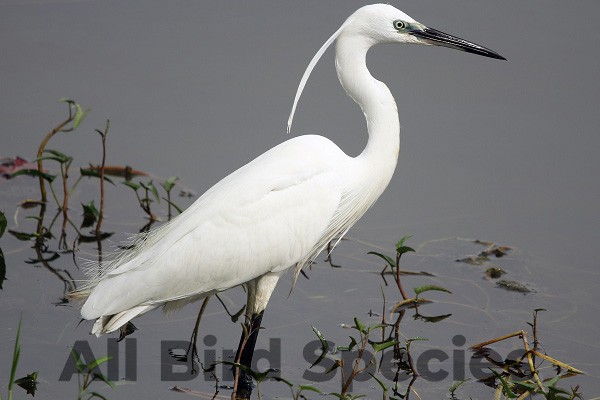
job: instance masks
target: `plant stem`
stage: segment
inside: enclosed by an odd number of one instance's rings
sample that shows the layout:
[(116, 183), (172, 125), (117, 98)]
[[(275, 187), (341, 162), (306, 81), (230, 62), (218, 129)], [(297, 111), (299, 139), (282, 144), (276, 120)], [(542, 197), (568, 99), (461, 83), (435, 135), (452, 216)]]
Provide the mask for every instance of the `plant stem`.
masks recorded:
[(256, 384), (258, 395), (258, 399), (261, 400), (262, 400), (262, 396), (261, 392), (260, 383), (261, 382), (257, 381)]
[[(40, 144), (37, 155), (38, 160), (37, 161), (38, 171), (43, 174), (43, 160), (41, 159), (44, 150), (46, 146), (49, 141), (55, 134), (59, 132), (69, 123), (73, 120), (73, 116), (71, 106), (69, 103), (69, 117), (59, 124), (46, 135)], [(41, 202), (46, 204), (47, 198), (45, 186), (43, 177), (40, 176), (39, 178), (41, 197)]]
[(404, 300), (407, 300), (408, 298), (402, 286), (400, 278), (400, 261), (401, 255), (399, 252), (396, 257), (396, 271), (395, 277), (396, 283)]
[(18, 363), (20, 355), (20, 334), (22, 318), (22, 314), (19, 321), (15, 343), (13, 351), (13, 359), (11, 368), (10, 379), (8, 385), (8, 394), (7, 396), (8, 400), (12, 400), (12, 389), (15, 378), (16, 370)]
[(102, 160), (100, 168), (100, 207), (98, 219), (96, 227), (96, 236), (99, 236), (103, 219), (104, 211), (105, 194), (104, 187), (105, 162), (106, 160), (106, 137), (108, 133), (110, 126), (110, 120), (107, 119), (104, 131), (102, 132), (98, 130), (96, 131), (101, 135), (102, 147)]
[(63, 200), (62, 209), (64, 218), (67, 219), (67, 215), (69, 196), (70, 195), (67, 183), (69, 175), (68, 170), (72, 161), (69, 161), (61, 165), (61, 173), (63, 181)]
[(521, 335), (520, 336), (522, 339), (527, 355), (528, 362), (529, 364), (530, 370), (539, 388), (543, 393), (544, 389), (544, 386), (540, 379), (534, 364), (527, 338), (527, 334), (525, 331), (521, 331)]
[(358, 368), (359, 364), (362, 359), (366, 346), (368, 342), (368, 334), (361, 334), (361, 345), (358, 351), (357, 356), (353, 364), (353, 368), (348, 378), (343, 385), (341, 394), (346, 394), (356, 375), (360, 372), (366, 370), (370, 364), (372, 360), (368, 363), (364, 360), (365, 364), (365, 368), (359, 372)]
[[(187, 354), (189, 358), (191, 367), (192, 373), (194, 373), (194, 359), (198, 357), (197, 350), (197, 338), (198, 336), (200, 323), (203, 315), (211, 296), (207, 296), (203, 301), (202, 305), (197, 317), (194, 329), (193, 328), (192, 337), (188, 349)], [(191, 350), (191, 358), (189, 355)]]
[(478, 349), (503, 340), (513, 337), (517, 336), (521, 337), (520, 336), (525, 332), (521, 330), (522, 331), (516, 331), (512, 333), (501, 336), (484, 342), (479, 343), (470, 347), (469, 349), (474, 350)]
[(68, 211), (69, 191), (67, 181), (68, 183), (68, 171), (71, 161), (66, 162), (61, 164), (61, 173), (63, 184), (63, 202), (61, 208), (63, 216), (63, 221), (61, 234), (61, 238), (59, 242), (59, 247), (63, 248), (64, 250), (68, 250), (68, 246), (66, 243), (66, 228), (68, 220)]

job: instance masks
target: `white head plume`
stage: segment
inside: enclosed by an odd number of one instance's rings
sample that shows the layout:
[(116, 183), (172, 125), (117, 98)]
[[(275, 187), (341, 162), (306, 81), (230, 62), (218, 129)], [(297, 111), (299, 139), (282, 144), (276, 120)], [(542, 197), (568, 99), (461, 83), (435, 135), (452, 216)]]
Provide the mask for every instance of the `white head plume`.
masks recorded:
[(343, 30), (350, 22), (351, 17), (342, 24), (342, 25), (321, 47), (314, 56), (308, 65), (302, 77), (298, 87), (295, 97), (292, 109), (288, 119), (287, 128), (287, 133), (290, 134), (293, 119), (298, 102), (301, 95), (308, 79), (312, 71), (319, 60), (327, 49), (338, 37)]

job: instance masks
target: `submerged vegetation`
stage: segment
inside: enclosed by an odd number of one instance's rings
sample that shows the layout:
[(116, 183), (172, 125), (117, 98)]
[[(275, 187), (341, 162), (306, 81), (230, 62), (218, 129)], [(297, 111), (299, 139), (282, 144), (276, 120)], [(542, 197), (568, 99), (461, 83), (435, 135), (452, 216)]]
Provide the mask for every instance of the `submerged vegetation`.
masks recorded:
[(95, 391), (91, 391), (90, 388), (91, 384), (95, 381), (101, 381), (113, 389), (115, 385), (101, 372), (99, 371), (98, 367), (109, 360), (111, 357), (104, 357), (90, 361), (91, 362), (85, 363), (81, 358), (81, 354), (78, 352), (72, 349), (71, 352), (76, 370), (77, 375), (78, 391), (77, 400), (87, 400), (95, 398), (106, 400), (106, 397)]
[[(495, 398), (520, 399), (526, 399), (537, 393), (549, 400), (570, 400), (582, 398), (578, 387), (574, 387), (569, 390), (556, 386), (560, 380), (579, 374), (583, 372), (540, 351), (540, 342), (538, 338), (538, 329), (537, 324), (538, 312), (547, 310), (541, 309), (535, 309), (533, 316), (533, 322), (529, 324), (533, 331), (533, 348), (529, 344), (527, 331), (521, 330), (471, 346), (471, 350), (475, 352), (476, 357), (484, 358), (496, 367), (490, 368), (491, 374), (488, 379), (482, 379), (485, 383), (495, 388)], [(523, 351), (518, 359), (509, 359), (501, 360), (495, 359), (488, 346), (512, 338), (520, 338), (523, 345)], [(554, 372), (543, 378), (541, 365), (544, 361), (550, 363), (554, 368)]]
[[(27, 394), (35, 395), (37, 380), (37, 372), (31, 373), (24, 377), (17, 379), (15, 379), (20, 357), (21, 347), (20, 339), (22, 319), (20, 317), (17, 329), (12, 355), (12, 360), (10, 370), (10, 377), (8, 381), (7, 400), (11, 400), (13, 393), (13, 386), (16, 384), (26, 390)], [(3, 398), (0, 394), (0, 400)]]
[[(63, 150), (47, 148), (54, 136), (79, 129), (88, 111), (71, 99), (63, 99), (69, 115), (45, 135), (31, 164), (20, 160), (9, 175), (10, 179), (20, 176), (31, 176), (39, 182), (39, 199), (22, 199), (13, 218), (34, 222), (31, 229), (9, 229), (5, 210), (0, 210), (0, 238), (7, 232), (18, 241), (32, 243), (33, 255), (25, 263), (44, 268), (62, 283), (62, 296), (56, 304), (68, 304), (67, 292), (77, 288), (78, 284), (70, 269), (56, 267), (56, 261), (68, 254), (76, 270), (80, 246), (95, 246), (96, 259), (92, 261), (101, 265), (104, 258), (103, 242), (115, 234), (104, 227), (111, 222), (105, 211), (112, 206), (106, 199), (106, 190), (123, 190), (133, 207), (139, 207), (144, 218), (140, 232), (147, 231), (164, 216), (168, 220), (184, 209), (173, 199), (174, 187), (183, 187), (177, 177), (160, 178), (132, 168), (106, 165), (106, 144), (111, 126), (107, 119), (104, 128), (94, 130), (100, 137), (100, 163), (80, 168), (74, 173), (75, 158)], [(270, 368), (262, 372), (246, 369), (235, 360), (217, 360), (214, 364), (203, 365), (196, 348), (201, 320), (210, 297), (204, 300), (191, 335), (190, 345), (185, 356), (173, 356), (192, 365), (197, 361), (204, 371), (214, 377), (215, 389), (214, 394), (201, 393), (202, 397), (214, 397), (224, 388), (215, 371), (215, 364), (227, 364), (237, 370), (243, 368), (255, 381), (259, 398), (263, 397), (262, 383), (268, 380), (288, 387), (293, 400), (327, 396), (344, 400), (365, 397), (359, 392), (355, 392), (352, 384), (369, 380), (385, 400), (421, 398), (414, 386), (418, 379), (427, 380), (420, 371), (416, 355), (428, 341), (426, 336), (404, 337), (403, 329), (412, 323), (407, 317), (427, 323), (436, 323), (449, 319), (453, 314), (425, 315), (422, 310), (440, 310), (441, 301), (431, 300), (452, 298), (453, 292), (438, 283), (434, 274), (424, 271), (411, 271), (400, 268), (407, 254), (418, 252), (407, 244), (411, 236), (404, 236), (396, 243), (390, 256), (383, 250), (367, 252), (371, 258), (384, 263), (380, 272), (381, 286), (373, 290), (381, 299), (381, 310), (378, 314), (369, 309), (370, 322), (361, 316), (352, 318), (352, 324), (339, 325), (352, 333), (343, 337), (344, 345), (335, 345), (327, 339), (320, 327), (308, 325), (320, 343), (320, 349), (307, 366), (308, 370), (320, 367), (324, 374), (339, 374), (340, 380), (336, 390), (326, 390), (317, 384), (298, 383), (286, 377), (286, 371), (278, 371)], [(533, 343), (529, 344), (529, 334), (522, 330), (471, 346), (474, 359), (487, 360), (490, 374), (482, 378), (457, 380), (447, 386), (447, 398), (459, 400), (461, 390), (470, 385), (481, 384), (492, 387), (490, 398), (523, 399), (527, 398), (570, 399), (582, 398), (578, 387), (564, 389), (564, 379), (583, 372), (546, 354), (539, 341), (538, 308), (531, 324)], [(496, 263), (511, 252), (512, 248), (488, 242), (474, 241), (485, 248), (477, 254), (457, 259), (456, 263), (481, 268), (484, 279), (504, 289), (524, 294), (534, 292), (528, 285), (504, 277), (511, 272)], [(78, 380), (77, 399), (107, 398), (89, 386), (96, 380), (111, 387), (115, 386), (99, 369), (110, 357), (82, 361), (82, 355), (71, 349)], [(22, 387), (28, 395), (36, 395), (38, 371), (16, 379), (21, 349), (21, 323), (19, 319), (13, 351), (6, 399), (11, 400), (15, 385)], [(499, 359), (490, 346), (512, 338), (519, 338), (523, 345), (522, 354), (516, 359)], [(85, 179), (98, 188), (92, 199), (79, 199), (76, 190)], [(0, 245), (0, 291), (6, 283), (7, 265)], [(427, 282), (405, 290), (403, 276), (418, 276)], [(231, 314), (222, 299), (215, 295), (235, 324), (242, 315), (244, 307)], [(192, 390), (176, 386), (173, 390), (192, 396), (201, 395)], [(344, 269), (343, 265), (333, 264), (330, 252), (325, 260), (333, 267)], [(366, 294), (370, 289), (361, 287), (361, 294)], [(329, 331), (327, 337), (334, 337), (336, 333)], [(73, 205), (76, 197), (81, 205)], [(351, 315), (340, 316), (344, 321)], [(9, 359), (1, 357), (0, 363)]]
[[(108, 119), (103, 130), (94, 130), (101, 136), (101, 164), (80, 168), (76, 179), (72, 182), (72, 165), (76, 159), (62, 151), (47, 148), (54, 136), (61, 133), (76, 131), (89, 111), (84, 109), (75, 100), (61, 99), (67, 106), (67, 117), (45, 135), (39, 146), (36, 157), (31, 164), (19, 157), (12, 159), (3, 159), (4, 170), (1, 179), (12, 179), (22, 176), (29, 176), (39, 180), (39, 199), (22, 199), (15, 214), (15, 220), (20, 217), (20, 211), (28, 213), (37, 208), (37, 212), (24, 218), (34, 221), (36, 225), (29, 231), (9, 229), (5, 211), (0, 209), (0, 238), (6, 232), (19, 241), (31, 242), (36, 256), (24, 262), (31, 265), (44, 267), (63, 283), (63, 295), (56, 305), (68, 303), (66, 293), (77, 288), (77, 282), (68, 270), (54, 267), (53, 263), (66, 254), (71, 254), (76, 267), (76, 255), (82, 243), (95, 243), (97, 247), (97, 262), (101, 264), (103, 257), (102, 242), (114, 234), (101, 230), (105, 212), (105, 183), (115, 186), (115, 177), (125, 179), (121, 184), (131, 187), (142, 186), (145, 190), (145, 197), (138, 198), (140, 207), (148, 216), (149, 221), (139, 231), (147, 230), (160, 219), (150, 211), (150, 205), (154, 200), (148, 196), (151, 191), (156, 201), (160, 201), (158, 189), (151, 183), (134, 183), (132, 179), (148, 174), (126, 167), (106, 166), (106, 142), (110, 126)], [(113, 386), (97, 368), (108, 359), (102, 358), (84, 363), (78, 354), (74, 353), (79, 385), (78, 399), (105, 398), (102, 394), (88, 390), (93, 380), (101, 380)], [(21, 321), (19, 321), (14, 347), (9, 379), (7, 399), (12, 399), (14, 385), (18, 385), (34, 397), (37, 387), (37, 371), (15, 380), (15, 375), (21, 352)], [(94, 179), (98, 181), (99, 209), (93, 199), (81, 204), (80, 222), (75, 220), (73, 214), (72, 195), (84, 179)], [(168, 204), (168, 219), (172, 218), (173, 210), (182, 211), (172, 200), (171, 193), (178, 177), (171, 177), (160, 181)], [(6, 279), (7, 267), (3, 251), (0, 245), (0, 291)], [(57, 167), (56, 173), (46, 169), (50, 161)], [(63, 217), (59, 230), (58, 241), (55, 235), (59, 218)], [(74, 231), (74, 238), (70, 241), (67, 236)], [(55, 211), (51, 208), (52, 202), (56, 207)], [(52, 217), (47, 220), (48, 213)]]

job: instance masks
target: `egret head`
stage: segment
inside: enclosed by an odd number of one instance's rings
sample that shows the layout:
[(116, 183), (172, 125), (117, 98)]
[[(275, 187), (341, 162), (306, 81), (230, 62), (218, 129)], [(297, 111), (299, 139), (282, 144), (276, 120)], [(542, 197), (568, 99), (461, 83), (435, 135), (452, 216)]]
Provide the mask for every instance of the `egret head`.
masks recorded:
[(506, 59), (495, 52), (482, 46), (428, 27), (392, 6), (387, 4), (375, 4), (362, 7), (349, 17), (341, 34), (358, 35), (366, 36), (372, 39), (373, 43), (406, 43), (442, 46), (476, 54), (492, 58), (505, 60)]
[(388, 4), (374, 4), (362, 7), (352, 14), (332, 36), (322, 45), (308, 65), (300, 81), (288, 121), (287, 130), (289, 134), (298, 101), (310, 74), (318, 61), (329, 46), (338, 39), (355, 39), (360, 38), (361, 43), (365, 44), (367, 48), (378, 43), (405, 43), (442, 46), (497, 59), (506, 60), (502, 56), (495, 52), (482, 46), (428, 27), (418, 22), (403, 12)]

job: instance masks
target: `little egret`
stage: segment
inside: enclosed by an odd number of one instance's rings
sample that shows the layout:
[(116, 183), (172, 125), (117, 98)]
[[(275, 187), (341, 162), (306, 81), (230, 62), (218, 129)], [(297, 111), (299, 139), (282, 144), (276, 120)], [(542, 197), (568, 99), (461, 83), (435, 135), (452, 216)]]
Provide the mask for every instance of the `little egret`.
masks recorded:
[[(332, 240), (341, 238), (373, 204), (390, 182), (399, 154), (399, 121), (395, 100), (386, 85), (373, 77), (365, 65), (368, 49), (379, 43), (406, 43), (443, 46), (497, 59), (505, 59), (492, 50), (425, 26), (391, 5), (376, 4), (362, 7), (350, 16), (318, 51), (309, 64), (300, 82), (288, 122), (288, 132), (300, 96), (312, 70), (326, 49), (336, 41), (335, 64), (340, 83), (348, 95), (361, 107), (367, 122), (368, 144), (359, 156), (349, 157), (329, 139), (315, 135), (299, 136), (283, 142), (221, 180), (179, 216), (152, 231), (137, 238), (132, 249), (117, 257), (107, 265), (93, 269), (87, 285), (73, 295), (86, 300), (80, 313), (84, 319), (96, 319), (91, 332), (98, 335), (118, 330), (133, 318), (159, 307), (167, 312), (237, 285), (245, 285), (247, 293), (246, 322), (238, 353), (242, 365), (250, 366), (263, 312), (280, 277), (288, 268), (295, 266), (294, 281), (303, 266), (308, 265)], [(252, 381), (242, 372), (236, 395), (245, 398), (250, 394)]]

